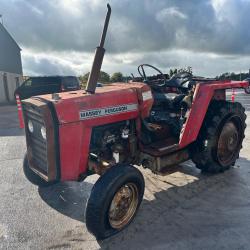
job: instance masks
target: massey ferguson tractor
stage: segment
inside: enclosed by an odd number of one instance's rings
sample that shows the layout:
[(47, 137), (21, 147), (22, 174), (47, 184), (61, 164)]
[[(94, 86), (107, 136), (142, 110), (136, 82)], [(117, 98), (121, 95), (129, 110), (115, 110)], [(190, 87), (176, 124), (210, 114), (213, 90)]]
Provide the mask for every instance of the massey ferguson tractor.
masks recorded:
[[(35, 96), (22, 101), (27, 145), (27, 152), (24, 158), (23, 167), (25, 175), (29, 181), (38, 186), (46, 186), (65, 181), (83, 181), (88, 175), (97, 174), (101, 176), (94, 185), (86, 206), (86, 225), (89, 231), (98, 239), (104, 239), (119, 232), (131, 223), (137, 212), (144, 195), (144, 178), (139, 170), (140, 166), (149, 169), (156, 174), (163, 174), (168, 169), (176, 165), (191, 159), (202, 172), (217, 173), (225, 171), (235, 164), (241, 150), (246, 126), (246, 117), (245, 110), (239, 102), (226, 101), (226, 89), (247, 88), (250, 84), (246, 81), (216, 81), (212, 79), (198, 78), (187, 72), (178, 73), (169, 78), (155, 67), (147, 64), (140, 65), (138, 69), (140, 77), (128, 83), (115, 83), (96, 88), (97, 82), (105, 52), (104, 43), (111, 12), (109, 4), (100, 44), (96, 49), (92, 67), (88, 80), (86, 90), (82, 90), (48, 95)], [(157, 74), (147, 77), (146, 67), (156, 70)]]

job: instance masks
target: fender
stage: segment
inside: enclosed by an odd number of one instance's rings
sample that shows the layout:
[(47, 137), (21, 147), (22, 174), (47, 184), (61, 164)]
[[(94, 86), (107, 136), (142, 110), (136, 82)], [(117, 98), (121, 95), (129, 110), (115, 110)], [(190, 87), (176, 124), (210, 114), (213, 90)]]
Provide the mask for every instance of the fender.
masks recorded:
[(179, 144), (179, 150), (187, 146), (196, 140), (198, 136), (210, 103), (220, 89), (224, 92), (224, 98), (222, 94), (222, 98), (225, 100), (226, 96), (225, 93), (226, 89), (246, 88), (250, 84), (246, 81), (217, 81), (215, 82), (205, 83), (201, 83), (197, 84), (195, 91), (191, 110), (189, 114), (186, 122), (183, 126), (180, 137)]

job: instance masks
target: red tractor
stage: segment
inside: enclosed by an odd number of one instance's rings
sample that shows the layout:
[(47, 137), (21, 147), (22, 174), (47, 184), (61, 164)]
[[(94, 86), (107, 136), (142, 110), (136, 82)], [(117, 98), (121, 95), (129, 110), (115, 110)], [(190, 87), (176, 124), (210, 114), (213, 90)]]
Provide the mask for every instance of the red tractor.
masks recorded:
[[(109, 5), (100, 45), (97, 49), (85, 92), (84, 90), (32, 97), (22, 101), (24, 114), (27, 148), (23, 166), (26, 177), (34, 184), (41, 186), (48, 186), (60, 181), (80, 181), (92, 174), (97, 174), (101, 176), (94, 185), (86, 207), (86, 224), (89, 231), (99, 239), (106, 238), (121, 231), (133, 220), (143, 198), (144, 190), (144, 177), (135, 165), (150, 169), (157, 174), (161, 174), (171, 167), (190, 159), (195, 163), (196, 167), (205, 172), (216, 173), (225, 171), (234, 165), (239, 156), (244, 136), (246, 115), (244, 109), (240, 103), (226, 101), (226, 90), (249, 87), (249, 82), (216, 81), (212, 79), (196, 78), (186, 72), (178, 73), (169, 79), (158, 69), (150, 65), (140, 65), (138, 69), (141, 76), (140, 82), (120, 83), (111, 84), (96, 88), (97, 81), (100, 71), (105, 50), (103, 47), (111, 11)], [(158, 71), (157, 75), (148, 77), (145, 72), (145, 67), (150, 67)]]

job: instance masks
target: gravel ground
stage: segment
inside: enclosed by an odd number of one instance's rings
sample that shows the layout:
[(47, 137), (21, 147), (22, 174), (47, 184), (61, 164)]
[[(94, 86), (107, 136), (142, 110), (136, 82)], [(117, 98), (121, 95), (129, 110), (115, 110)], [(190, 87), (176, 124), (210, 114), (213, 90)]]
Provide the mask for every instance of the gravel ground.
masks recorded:
[[(84, 210), (89, 193), (97, 177), (91, 176), (81, 183), (68, 182), (59, 184), (46, 188), (38, 188), (27, 181), (22, 172), (22, 160), (25, 150), (25, 139), (23, 131), (18, 128), (18, 120), (15, 106), (0, 106), (0, 221), (0, 249), (172, 249), (250, 249), (249, 237), (250, 233), (250, 118), (247, 119), (248, 126), (241, 156), (235, 167), (222, 174), (214, 175), (204, 175), (194, 168), (192, 163), (188, 162), (180, 166), (176, 166), (167, 176), (158, 176), (153, 174), (148, 170), (142, 170), (146, 183), (146, 190), (142, 204), (138, 214), (134, 221), (126, 230), (115, 236), (103, 241), (98, 241), (87, 231), (84, 220)], [(250, 117), (250, 97), (238, 92), (237, 98), (247, 107), (247, 112)]]

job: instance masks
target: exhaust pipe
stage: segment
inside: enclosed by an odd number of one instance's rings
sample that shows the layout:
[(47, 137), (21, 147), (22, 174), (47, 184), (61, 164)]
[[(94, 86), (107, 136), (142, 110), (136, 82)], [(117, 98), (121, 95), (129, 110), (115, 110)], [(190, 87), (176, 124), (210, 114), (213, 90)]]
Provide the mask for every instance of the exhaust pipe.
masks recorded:
[(87, 84), (86, 88), (86, 92), (93, 94), (95, 93), (97, 82), (100, 74), (103, 58), (105, 53), (104, 44), (106, 36), (108, 26), (111, 13), (111, 8), (109, 4), (107, 4), (108, 11), (107, 12), (105, 21), (104, 25), (100, 42), (99, 46), (97, 47), (95, 51), (95, 55), (91, 70), (90, 74), (89, 75)]

